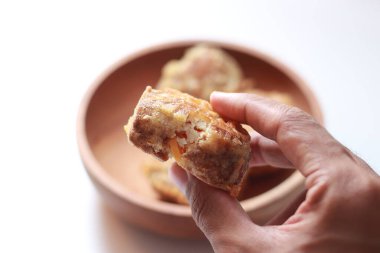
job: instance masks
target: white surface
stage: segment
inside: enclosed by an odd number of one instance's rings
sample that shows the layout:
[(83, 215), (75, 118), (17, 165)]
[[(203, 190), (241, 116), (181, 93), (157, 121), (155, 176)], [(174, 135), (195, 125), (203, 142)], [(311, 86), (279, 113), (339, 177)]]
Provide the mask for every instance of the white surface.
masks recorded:
[(102, 207), (96, 193), (82, 167), (77, 150), (75, 135), (76, 112), (83, 94), (97, 75), (115, 61), (136, 49), (173, 39), (199, 38), (222, 39), (254, 47), (273, 56), (287, 64), (308, 81), (320, 99), (326, 118), (326, 125), (333, 135), (365, 159), (380, 173), (380, 157), (377, 146), (380, 140), (379, 94), (380, 74), (380, 0), (308, 1), (191, 1), (186, 4), (181, 1), (60, 1), (0, 1), (0, 161), (0, 252), (157, 252), (160, 248), (164, 252), (179, 252), (181, 247), (186, 247), (188, 251), (209, 252), (208, 243), (188, 243), (161, 238), (127, 226)]

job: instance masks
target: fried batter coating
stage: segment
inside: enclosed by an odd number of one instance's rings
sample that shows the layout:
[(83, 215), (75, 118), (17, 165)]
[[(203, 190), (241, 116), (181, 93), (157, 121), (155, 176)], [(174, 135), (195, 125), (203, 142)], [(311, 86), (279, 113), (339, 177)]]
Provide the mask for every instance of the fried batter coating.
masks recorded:
[(130, 141), (144, 151), (164, 161), (173, 157), (179, 165), (196, 177), (212, 186), (228, 191), (233, 197), (238, 194), (242, 180), (246, 173), (250, 156), (250, 138), (247, 132), (241, 125), (231, 121), (226, 121), (213, 111), (210, 104), (204, 100), (198, 99), (189, 95), (173, 89), (155, 90), (148, 86), (140, 99), (133, 115), (125, 128)]

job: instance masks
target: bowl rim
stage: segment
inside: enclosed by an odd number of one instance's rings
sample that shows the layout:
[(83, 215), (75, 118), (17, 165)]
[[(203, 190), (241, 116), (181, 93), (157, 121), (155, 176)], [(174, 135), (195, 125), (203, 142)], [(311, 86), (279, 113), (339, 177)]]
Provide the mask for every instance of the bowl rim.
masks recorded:
[[(167, 214), (179, 216), (191, 217), (191, 212), (190, 207), (161, 201), (153, 199), (148, 199), (151, 201), (145, 201), (146, 199), (127, 190), (118, 182), (111, 177), (103, 168), (96, 158), (91, 148), (87, 138), (86, 127), (86, 121), (89, 105), (96, 91), (111, 74), (129, 62), (151, 53), (175, 47), (189, 47), (195, 44), (202, 43), (206, 43), (252, 56), (266, 62), (278, 69), (294, 82), (305, 96), (309, 104), (314, 105), (310, 108), (312, 116), (321, 124), (323, 124), (323, 116), (320, 105), (315, 95), (303, 79), (290, 68), (278, 60), (256, 49), (234, 43), (215, 40), (180, 40), (158, 44), (143, 48), (125, 56), (118, 60), (105, 70), (94, 80), (85, 93), (79, 107), (76, 130), (77, 140), (80, 155), (85, 168), (91, 179), (94, 180), (103, 187), (115, 194), (123, 200), (139, 206), (143, 208)], [(282, 198), (287, 195), (296, 188), (303, 184), (305, 178), (297, 171), (282, 182), (271, 189), (257, 196), (241, 201), (244, 210), (248, 212), (262, 208), (277, 200)]]

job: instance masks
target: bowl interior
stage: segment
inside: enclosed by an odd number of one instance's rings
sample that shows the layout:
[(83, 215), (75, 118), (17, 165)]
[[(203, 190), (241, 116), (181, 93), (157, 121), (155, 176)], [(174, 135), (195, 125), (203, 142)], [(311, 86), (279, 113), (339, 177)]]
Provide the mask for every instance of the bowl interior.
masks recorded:
[[(85, 116), (85, 130), (90, 148), (96, 160), (115, 183), (125, 190), (137, 195), (147, 201), (160, 201), (148, 183), (140, 169), (140, 163), (149, 156), (138, 149), (129, 144), (122, 126), (127, 123), (140, 96), (147, 85), (155, 86), (161, 73), (161, 69), (169, 60), (179, 58), (192, 43), (182, 43), (169, 46), (147, 50), (124, 60), (99, 80), (99, 85), (95, 87), (88, 104)], [(259, 88), (267, 90), (276, 90), (289, 93), (295, 101), (297, 106), (306, 111), (313, 114), (310, 102), (302, 89), (297, 83), (278, 68), (254, 54), (249, 53), (242, 49), (224, 45), (218, 45), (234, 57), (239, 63), (243, 70), (246, 77), (250, 77), (256, 80)], [(259, 179), (255, 183), (254, 191), (245, 194), (245, 198), (257, 195), (273, 187), (286, 179), (290, 175), (289, 171), (275, 173), (272, 177)]]

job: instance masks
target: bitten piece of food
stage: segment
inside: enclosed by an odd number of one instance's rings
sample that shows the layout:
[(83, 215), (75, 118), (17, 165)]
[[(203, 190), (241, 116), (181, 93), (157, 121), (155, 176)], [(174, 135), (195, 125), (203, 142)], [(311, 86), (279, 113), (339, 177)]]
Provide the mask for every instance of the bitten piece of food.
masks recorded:
[(130, 141), (144, 151), (164, 161), (168, 160), (169, 157), (173, 157), (179, 165), (196, 177), (212, 186), (228, 191), (231, 195), (236, 196), (239, 192), (242, 180), (247, 170), (250, 157), (250, 138), (246, 130), (242, 128), (240, 124), (224, 120), (215, 112), (207, 101), (199, 99), (173, 89), (156, 90), (148, 86), (140, 99), (133, 115), (125, 128)]

